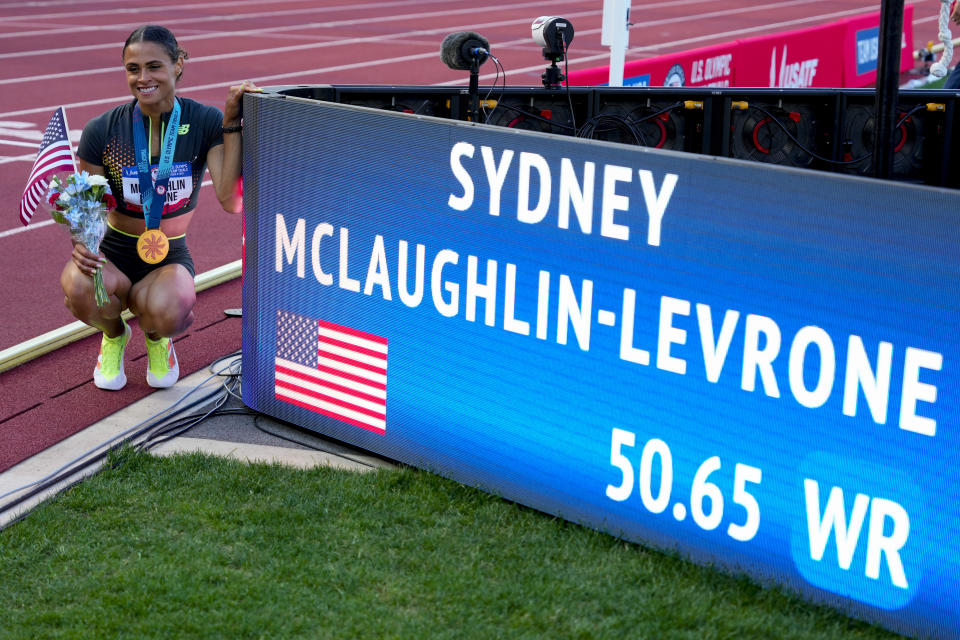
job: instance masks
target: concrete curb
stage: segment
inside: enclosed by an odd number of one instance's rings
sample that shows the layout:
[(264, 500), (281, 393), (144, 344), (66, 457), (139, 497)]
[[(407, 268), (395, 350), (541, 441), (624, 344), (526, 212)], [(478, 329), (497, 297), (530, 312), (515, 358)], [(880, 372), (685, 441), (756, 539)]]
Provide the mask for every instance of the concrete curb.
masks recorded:
[[(169, 389), (159, 390), (14, 466), (0, 474), (0, 529), (23, 517), (42, 502), (99, 471), (103, 463), (99, 460), (83, 469), (58, 478), (56, 483), (10, 508), (16, 502), (53, 476), (64, 473), (64, 469), (95, 457), (134, 433), (157, 416), (168, 412), (176, 404), (187, 405), (217, 390), (223, 379), (205, 369), (188, 376)], [(229, 428), (214, 431), (214, 437), (178, 437), (159, 444), (150, 450), (151, 454), (166, 456), (187, 452), (200, 452), (248, 462), (261, 462), (283, 464), (299, 468), (325, 466), (354, 471), (369, 471), (379, 468), (395, 468), (391, 462), (364, 453), (348, 451), (348, 447), (306, 434), (299, 434), (295, 444), (280, 437), (272, 437), (257, 429), (255, 422), (261, 420), (273, 422), (274, 430), (292, 429), (265, 416), (233, 416), (229, 417)], [(131, 444), (139, 444), (148, 438), (148, 433), (132, 439)], [(248, 442), (253, 434), (262, 442)]]

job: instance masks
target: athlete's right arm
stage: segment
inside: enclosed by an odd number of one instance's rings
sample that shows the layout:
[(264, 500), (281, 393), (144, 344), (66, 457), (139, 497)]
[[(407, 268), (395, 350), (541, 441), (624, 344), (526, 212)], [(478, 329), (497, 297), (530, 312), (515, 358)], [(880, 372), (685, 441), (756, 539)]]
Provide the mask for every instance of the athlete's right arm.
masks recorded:
[(95, 165), (86, 161), (79, 157), (76, 158), (78, 171), (86, 171), (90, 174), (104, 176), (105, 174), (103, 165)]

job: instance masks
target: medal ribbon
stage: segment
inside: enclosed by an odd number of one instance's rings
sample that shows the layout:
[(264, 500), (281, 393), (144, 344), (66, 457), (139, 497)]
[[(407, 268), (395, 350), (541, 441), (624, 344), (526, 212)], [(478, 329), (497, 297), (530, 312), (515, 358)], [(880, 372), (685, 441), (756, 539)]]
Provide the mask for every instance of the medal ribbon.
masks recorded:
[(142, 114), (139, 104), (135, 105), (133, 112), (133, 133), (139, 180), (141, 202), (147, 229), (159, 229), (166, 197), (166, 188), (170, 176), (179, 127), (180, 105), (175, 99), (173, 109), (168, 122), (166, 131), (163, 137), (157, 179), (154, 185), (150, 171), (149, 147), (144, 130)]

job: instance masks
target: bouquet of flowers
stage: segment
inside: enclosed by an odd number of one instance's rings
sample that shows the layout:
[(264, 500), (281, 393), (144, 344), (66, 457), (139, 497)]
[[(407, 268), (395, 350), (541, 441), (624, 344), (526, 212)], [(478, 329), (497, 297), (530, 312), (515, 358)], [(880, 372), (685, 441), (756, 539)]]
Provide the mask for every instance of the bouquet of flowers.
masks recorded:
[[(48, 195), (48, 202), (54, 207), (50, 213), (56, 222), (67, 227), (73, 240), (83, 244), (92, 254), (98, 254), (100, 245), (106, 230), (106, 216), (108, 211), (116, 206), (116, 201), (111, 193), (106, 177), (82, 171), (73, 173), (63, 180), (56, 176), (51, 179)], [(109, 301), (103, 280), (101, 267), (94, 273), (95, 297), (98, 308), (106, 305)]]

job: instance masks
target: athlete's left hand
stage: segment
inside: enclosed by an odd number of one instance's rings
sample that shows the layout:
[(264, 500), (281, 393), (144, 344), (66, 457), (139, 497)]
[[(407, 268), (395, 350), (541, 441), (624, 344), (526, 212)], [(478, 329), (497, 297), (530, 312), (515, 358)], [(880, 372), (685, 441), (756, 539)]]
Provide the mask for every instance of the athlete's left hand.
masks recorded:
[(251, 81), (245, 80), (239, 85), (234, 85), (230, 87), (225, 105), (224, 112), (223, 126), (227, 127), (239, 125), (242, 117), (242, 97), (244, 93), (251, 92), (259, 93), (264, 91), (259, 88)]

